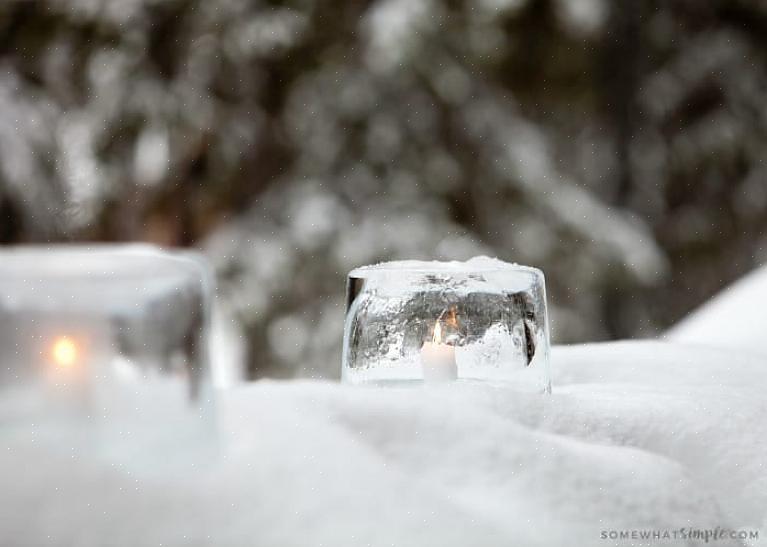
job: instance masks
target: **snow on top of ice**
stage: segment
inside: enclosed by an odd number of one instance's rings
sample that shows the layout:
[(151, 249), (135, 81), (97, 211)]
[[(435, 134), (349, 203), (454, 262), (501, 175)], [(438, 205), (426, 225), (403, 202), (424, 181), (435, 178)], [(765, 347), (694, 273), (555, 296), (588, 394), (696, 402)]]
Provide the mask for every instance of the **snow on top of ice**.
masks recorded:
[(0, 306), (12, 309), (80, 311), (127, 309), (134, 308), (193, 286), (199, 286), (205, 276), (201, 264), (188, 253), (169, 253), (150, 245), (137, 244), (126, 246), (112, 246), (106, 245), (86, 246), (72, 245), (11, 247), (0, 251)]
[(767, 340), (764, 335), (767, 330), (767, 277), (767, 267), (762, 267), (752, 272), (725, 289), (700, 308), (685, 318), (666, 333), (667, 338), (674, 341), (718, 347), (728, 347), (760, 353), (767, 354)]
[(180, 267), (175, 259), (169, 260), (170, 255), (151, 245), (136, 244), (124, 246), (99, 245), (91, 246), (72, 245), (7, 247), (0, 252), (0, 275), (4, 280), (10, 277), (35, 279), (53, 277), (57, 279), (91, 279), (105, 277), (113, 279), (136, 277), (174, 275), (189, 268)]
[(465, 261), (431, 261), (407, 260), (384, 262), (378, 264), (359, 267), (349, 273), (349, 278), (360, 278), (375, 282), (376, 290), (394, 295), (411, 290), (414, 284), (421, 288), (432, 284), (431, 275), (439, 278), (440, 288), (444, 288), (444, 284), (448, 279), (451, 283), (451, 289), (460, 292), (491, 292), (518, 291), (528, 289), (534, 284), (543, 279), (543, 273), (538, 269), (484, 256), (478, 256)]
[(372, 272), (388, 272), (437, 273), (475, 274), (502, 271), (525, 272), (532, 272), (541, 273), (538, 269), (531, 267), (503, 261), (499, 259), (485, 256), (477, 256), (465, 261), (433, 261), (407, 260), (383, 262), (373, 265), (369, 265), (356, 268), (350, 272), (350, 276), (362, 277)]

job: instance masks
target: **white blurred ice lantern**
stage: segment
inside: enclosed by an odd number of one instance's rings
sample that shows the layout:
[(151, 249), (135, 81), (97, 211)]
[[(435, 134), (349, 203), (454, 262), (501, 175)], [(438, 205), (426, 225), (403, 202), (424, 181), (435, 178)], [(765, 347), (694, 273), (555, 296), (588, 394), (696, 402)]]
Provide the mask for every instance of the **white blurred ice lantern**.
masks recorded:
[(18, 247), (0, 251), (0, 428), (21, 430), (31, 428), (58, 432), (61, 437), (75, 436), (111, 454), (136, 454), (153, 443), (154, 448), (202, 438), (213, 433), (212, 407), (207, 352), (207, 326), (211, 285), (205, 263), (194, 254), (164, 252), (152, 246), (98, 246)]
[(442, 383), (458, 380), (497, 382), (531, 391), (550, 393), (549, 340), (544, 277), (540, 270), (479, 256), (466, 262), (424, 262), (414, 261), (392, 262), (358, 268), (349, 273), (347, 281), (347, 314), (344, 337), (342, 378), (347, 382), (355, 384), (413, 382)]

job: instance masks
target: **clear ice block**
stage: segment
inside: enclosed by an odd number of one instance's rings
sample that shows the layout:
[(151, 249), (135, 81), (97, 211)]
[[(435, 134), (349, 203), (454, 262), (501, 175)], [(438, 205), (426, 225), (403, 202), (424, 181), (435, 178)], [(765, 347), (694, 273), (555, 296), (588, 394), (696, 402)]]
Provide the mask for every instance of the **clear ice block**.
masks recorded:
[(538, 392), (550, 392), (549, 355), (549, 339), (544, 276), (539, 269), (506, 263), (496, 259), (478, 257), (465, 262), (428, 262), (412, 261), (392, 262), (358, 268), (349, 273), (347, 281), (347, 314), (344, 338), (342, 378), (351, 384), (476, 380), (496, 382)]
[(180, 439), (199, 438), (212, 432), (212, 396), (207, 343), (209, 310), (212, 285), (206, 264), (194, 253), (168, 252), (144, 245), (100, 246), (9, 247), (0, 252), (0, 430), (32, 431), (54, 433), (70, 441), (81, 438), (88, 445), (126, 455), (140, 452), (143, 444), (164, 438), (166, 449), (178, 448)]

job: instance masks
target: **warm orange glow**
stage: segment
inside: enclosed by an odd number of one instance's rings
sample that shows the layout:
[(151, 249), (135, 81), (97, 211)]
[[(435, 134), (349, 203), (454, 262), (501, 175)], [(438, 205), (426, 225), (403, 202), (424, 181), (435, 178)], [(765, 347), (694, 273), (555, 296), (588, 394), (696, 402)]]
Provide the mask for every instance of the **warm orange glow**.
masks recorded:
[(68, 368), (76, 364), (79, 354), (79, 350), (75, 341), (71, 338), (67, 336), (63, 336), (56, 338), (53, 344), (51, 353), (53, 360), (57, 366)]
[(444, 322), (451, 327), (455, 328), (459, 327), (458, 326), (457, 312), (455, 306), (451, 306), (448, 311), (447, 317)]
[(443, 321), (449, 327), (456, 329), (458, 328), (458, 320), (455, 306), (452, 306), (441, 313), (435, 324), (432, 341), (434, 343), (442, 343), (442, 327), (441, 325)]

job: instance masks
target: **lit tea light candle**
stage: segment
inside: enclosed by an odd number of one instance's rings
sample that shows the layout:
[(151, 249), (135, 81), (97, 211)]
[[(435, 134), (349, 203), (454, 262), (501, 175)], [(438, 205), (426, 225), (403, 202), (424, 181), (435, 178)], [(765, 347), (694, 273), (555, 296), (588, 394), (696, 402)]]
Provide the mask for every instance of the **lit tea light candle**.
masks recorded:
[[(43, 408), (50, 420), (80, 420), (85, 419), (92, 414), (92, 383), (88, 375), (91, 370), (91, 349), (90, 337), (84, 333), (82, 326), (78, 325), (63, 332), (57, 328), (45, 328), (43, 333), (38, 339), (41, 346), (39, 353), (39, 365), (44, 372), (44, 390), (41, 394), (44, 398)], [(71, 318), (70, 323), (75, 323), (75, 319)]]
[(426, 341), (421, 348), (420, 355), (423, 372), (423, 377), (425, 382), (445, 382), (457, 379), (457, 369), (454, 346), (442, 342), (441, 327), (439, 319), (435, 324), (432, 342)]
[(70, 368), (77, 364), (79, 357), (79, 349), (75, 340), (68, 336), (59, 336), (54, 341), (51, 347), (51, 357), (55, 366), (62, 368)]

